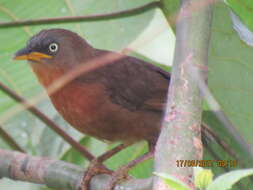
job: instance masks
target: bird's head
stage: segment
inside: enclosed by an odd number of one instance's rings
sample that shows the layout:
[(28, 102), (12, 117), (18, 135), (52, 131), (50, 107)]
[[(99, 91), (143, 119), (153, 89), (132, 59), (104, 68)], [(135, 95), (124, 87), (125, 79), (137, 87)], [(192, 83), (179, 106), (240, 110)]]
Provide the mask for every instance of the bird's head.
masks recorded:
[(70, 70), (74, 67), (89, 60), (92, 56), (93, 49), (85, 40), (75, 33), (68, 30), (62, 29), (50, 29), (48, 30), (43, 30), (37, 34), (32, 37), (27, 43), (26, 47), (16, 52), (14, 59), (17, 60), (28, 60), (39, 79), (44, 85), (48, 85), (50, 83), (55, 79), (64, 74)]
[(32, 37), (27, 43), (26, 47), (16, 52), (14, 59), (17, 60), (27, 60), (32, 63), (42, 63), (52, 65), (69, 66), (80, 63), (86, 60), (91, 50), (91, 47), (85, 40), (75, 33), (68, 30), (62, 29), (51, 29), (47, 30), (43, 30), (37, 34)]

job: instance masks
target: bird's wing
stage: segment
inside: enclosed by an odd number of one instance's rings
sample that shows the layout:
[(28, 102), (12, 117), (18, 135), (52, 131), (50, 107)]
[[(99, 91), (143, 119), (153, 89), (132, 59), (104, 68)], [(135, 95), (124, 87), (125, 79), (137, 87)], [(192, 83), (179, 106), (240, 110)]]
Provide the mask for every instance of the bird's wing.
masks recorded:
[(167, 91), (170, 79), (170, 74), (160, 68), (146, 62), (133, 57), (127, 57), (109, 64), (102, 68), (103, 72), (103, 82), (106, 88), (112, 103), (118, 104), (127, 109), (131, 111), (139, 110), (148, 111), (159, 112), (163, 111), (164, 105), (166, 101)]

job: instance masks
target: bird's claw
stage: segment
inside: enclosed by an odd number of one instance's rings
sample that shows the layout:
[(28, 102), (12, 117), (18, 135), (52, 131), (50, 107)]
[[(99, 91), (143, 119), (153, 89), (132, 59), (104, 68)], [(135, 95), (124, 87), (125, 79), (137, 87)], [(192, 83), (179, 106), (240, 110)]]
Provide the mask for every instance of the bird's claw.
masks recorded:
[(128, 175), (129, 168), (127, 167), (123, 167), (121, 168), (120, 168), (114, 172), (113, 173), (111, 178), (105, 190), (113, 190), (116, 184), (122, 181), (123, 180), (129, 179), (130, 177)]
[(90, 164), (86, 171), (82, 180), (82, 190), (89, 190), (89, 186), (91, 178), (98, 174), (108, 174), (110, 175), (114, 172), (108, 169), (99, 162), (98, 163), (97, 159), (94, 159)]

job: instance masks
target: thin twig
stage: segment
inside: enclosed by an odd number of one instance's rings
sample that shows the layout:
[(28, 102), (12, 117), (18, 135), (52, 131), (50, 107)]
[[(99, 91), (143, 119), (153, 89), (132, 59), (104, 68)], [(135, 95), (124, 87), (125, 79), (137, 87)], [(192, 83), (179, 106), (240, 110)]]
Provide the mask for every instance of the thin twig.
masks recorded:
[(89, 21), (106, 20), (112, 18), (119, 18), (140, 14), (153, 8), (158, 7), (159, 7), (160, 3), (159, 1), (155, 1), (146, 4), (142, 6), (126, 10), (110, 13), (101, 14), (97, 14), (82, 16), (69, 16), (63, 17), (45, 18), (39, 19), (27, 20), (8, 22), (2, 22), (0, 23), (0, 27), (14, 27), (32, 25), (51, 24), (61, 23), (80, 22), (85, 21)]
[(58, 134), (65, 140), (74, 148), (87, 158), (90, 161), (94, 159), (95, 157), (87, 150), (80, 144), (70, 136), (54, 122), (30, 103), (22, 97), (13, 91), (1, 82), (0, 83), (0, 89), (4, 92), (9, 96), (15, 100), (23, 105), (27, 106), (27, 109), (32, 113), (37, 116), (40, 120), (46, 124), (53, 130)]
[(107, 151), (98, 157), (97, 160), (100, 162), (105, 162), (103, 161), (107, 160), (117, 153), (121, 151), (127, 147), (133, 144), (129, 143), (130, 144), (124, 143), (123, 143)]
[(217, 142), (224, 150), (226, 152), (232, 157), (237, 160), (239, 160), (239, 158), (234, 150), (230, 148), (228, 144), (224, 141), (212, 130), (211, 129), (206, 123), (202, 122), (202, 124), (203, 130), (210, 134), (213, 139), (214, 137), (215, 142)]
[(0, 139), (1, 137), (4, 141), (6, 143), (14, 150), (20, 151), (21, 152), (25, 152), (23, 153), (27, 152), (22, 148), (21, 148), (19, 144), (17, 144), (17, 142), (5, 131), (1, 125), (0, 126)]

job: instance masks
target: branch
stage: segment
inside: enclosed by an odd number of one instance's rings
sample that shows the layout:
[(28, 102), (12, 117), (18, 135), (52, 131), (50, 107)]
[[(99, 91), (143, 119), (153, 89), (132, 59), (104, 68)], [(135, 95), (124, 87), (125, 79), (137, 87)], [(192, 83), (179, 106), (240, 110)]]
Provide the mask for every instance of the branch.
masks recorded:
[(27, 107), (28, 111), (29, 111), (36, 116), (43, 122), (46, 124), (53, 130), (58, 134), (74, 148), (78, 151), (90, 161), (94, 159), (94, 156), (79, 143), (65, 132), (65, 131), (43, 113), (41, 112), (34, 106), (22, 97), (20, 96), (5, 85), (1, 82), (0, 83), (0, 89), (13, 99), (21, 104), (26, 107)]
[(21, 152), (25, 152), (9, 134), (5, 131), (1, 125), (0, 126), (0, 136), (4, 141), (5, 142), (13, 149)]
[(90, 21), (105, 20), (113, 18), (120, 18), (134, 15), (141, 14), (144, 12), (159, 6), (161, 2), (157, 1), (155, 1), (146, 4), (142, 6), (131, 9), (116, 12), (104, 14), (98, 14), (82, 16), (68, 16), (64, 17), (46, 18), (40, 19), (28, 20), (9, 22), (0, 22), (0, 28), (7, 27), (14, 27), (32, 25), (51, 24), (62, 23), (81, 22), (86, 21)]
[[(72, 164), (44, 157), (38, 157), (30, 156), (26, 154), (18, 152), (4, 150), (0, 149), (0, 177), (6, 177), (11, 179), (46, 185), (50, 188), (60, 189), (75, 190), (81, 190), (81, 184), (84, 172), (84, 169)], [(129, 180), (120, 185), (116, 185), (115, 189), (119, 189), (138, 190), (151, 190), (152, 184), (152, 178), (147, 179), (139, 179), (141, 180), (133, 179)], [(90, 190), (100, 190), (108, 184), (111, 177), (108, 175), (98, 175), (93, 177), (90, 184)]]
[[(202, 158), (203, 149), (200, 136), (201, 132), (202, 97), (196, 80), (193, 75), (195, 73), (202, 73), (204, 68), (206, 68), (207, 60), (212, 17), (212, 6), (210, 0), (181, 0), (181, 6), (176, 26), (176, 45), (174, 61), (173, 65), (166, 112), (163, 123), (162, 131), (157, 143), (155, 157), (155, 168), (156, 172), (167, 173), (174, 176), (188, 185), (188, 186), (193, 188), (192, 178), (193, 176), (193, 169), (190, 167), (177, 167), (177, 160), (198, 160)], [(168, 189), (161, 179), (155, 177), (154, 190), (163, 190)], [(200, 9), (193, 11), (196, 5), (203, 5)]]
[(209, 134), (207, 135), (212, 137), (210, 138), (213, 138), (217, 144), (219, 144), (222, 149), (228, 154), (236, 160), (239, 160), (239, 157), (233, 149), (231, 149), (229, 145), (222, 139), (212, 130), (211, 131), (211, 127), (209, 127), (206, 123), (202, 122), (202, 129), (205, 129), (201, 131), (204, 131), (204, 134)]

